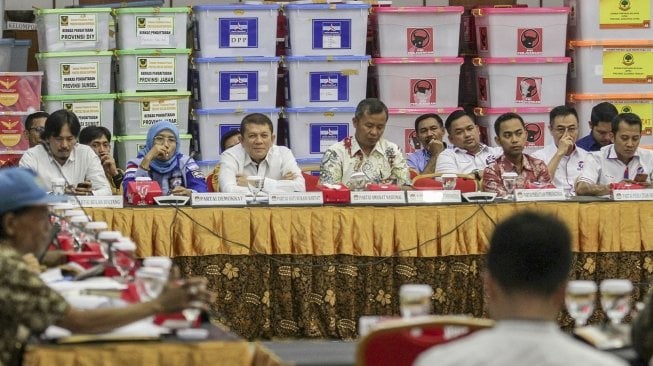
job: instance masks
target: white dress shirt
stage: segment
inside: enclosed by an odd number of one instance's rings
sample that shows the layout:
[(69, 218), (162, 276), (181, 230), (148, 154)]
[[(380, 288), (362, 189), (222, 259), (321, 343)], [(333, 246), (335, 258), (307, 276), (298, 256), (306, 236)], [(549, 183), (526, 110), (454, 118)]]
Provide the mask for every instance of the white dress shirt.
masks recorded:
[(494, 328), (480, 331), (450, 343), (436, 346), (422, 353), (413, 365), (418, 366), (428, 366), (432, 365), (445, 366), (496, 366), (517, 365), (540, 366), (627, 366), (626, 362), (606, 352), (602, 352), (572, 338), (558, 329), (558, 325), (553, 322), (518, 320), (505, 320), (497, 322)]
[[(241, 174), (247, 176), (260, 176), (265, 177), (263, 191), (268, 192), (305, 192), (305, 183), (300, 169), (293, 154), (287, 147), (274, 145), (270, 149), (265, 159), (257, 165), (246, 152), (240, 143), (222, 153), (220, 160), (221, 167), (219, 174), (220, 191), (231, 193), (250, 193), (248, 187), (238, 186), (236, 174)], [(283, 180), (282, 177), (289, 172), (294, 173), (296, 177), (292, 180)]]
[(62, 165), (57, 162), (52, 155), (47, 152), (43, 145), (37, 145), (29, 149), (22, 157), (20, 161), (19, 166), (34, 170), (42, 181), (47, 191), (51, 190), (53, 178), (61, 178), (62, 171), (66, 180), (69, 184), (74, 186), (87, 180), (91, 181), (92, 185), (92, 191), (94, 195), (112, 195), (112, 191), (100, 161), (96, 154), (89, 146), (77, 143), (73, 148), (67, 161)]
[(452, 149), (445, 149), (438, 157), (436, 165), (435, 172), (440, 173), (469, 174), (476, 170), (481, 172), (491, 163), (504, 153), (501, 147), (492, 147), (482, 144), (480, 150), (475, 154), (470, 154), (467, 150), (456, 147)]
[[(564, 189), (567, 194), (575, 195), (575, 183), (583, 168), (588, 159), (588, 152), (577, 146), (570, 155), (564, 155), (560, 160), (553, 177), (553, 184), (558, 188)], [(549, 144), (531, 155), (543, 161), (548, 165), (555, 155), (558, 149), (558, 147), (554, 144)]]
[(617, 183), (625, 179), (635, 179), (637, 174), (645, 174), (647, 183), (651, 181), (651, 174), (653, 171), (653, 152), (642, 148), (638, 148), (634, 156), (627, 165), (618, 159), (616, 152), (613, 145), (608, 145), (595, 152), (589, 154), (592, 158), (587, 161), (583, 168), (578, 180), (592, 184), (606, 185), (612, 183)]

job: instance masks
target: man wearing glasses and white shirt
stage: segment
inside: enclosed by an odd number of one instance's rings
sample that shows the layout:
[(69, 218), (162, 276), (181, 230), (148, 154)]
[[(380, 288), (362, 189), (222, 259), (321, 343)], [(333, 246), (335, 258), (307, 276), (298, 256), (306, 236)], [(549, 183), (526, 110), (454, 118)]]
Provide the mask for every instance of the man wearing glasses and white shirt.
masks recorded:
[(490, 147), (480, 142), (480, 132), (476, 121), (473, 116), (469, 115), (463, 110), (457, 110), (450, 114), (445, 122), (445, 128), (448, 134), (450, 142), (454, 145), (454, 149), (445, 149), (439, 156), (437, 162), (435, 171), (438, 173), (470, 174), (476, 172), (482, 172), (490, 163), (503, 154), (502, 147)]
[(564, 189), (565, 193), (571, 195), (575, 195), (575, 182), (582, 170), (584, 165), (588, 158), (588, 153), (583, 149), (575, 145), (579, 131), (579, 123), (577, 113), (574, 108), (562, 105), (554, 108), (549, 112), (549, 128), (554, 142), (535, 152), (531, 155), (546, 162), (549, 173), (553, 180), (553, 184), (558, 188)]
[(640, 142), (642, 127), (642, 121), (638, 115), (631, 113), (623, 113), (616, 116), (612, 121), (612, 130), (614, 137), (614, 144), (604, 146), (600, 151), (592, 153), (584, 167), (576, 183), (576, 191), (578, 195), (596, 196), (609, 195), (611, 191), (610, 184), (622, 182), (627, 183), (637, 183), (646, 187), (651, 185), (651, 174), (653, 170), (653, 152), (638, 147)]

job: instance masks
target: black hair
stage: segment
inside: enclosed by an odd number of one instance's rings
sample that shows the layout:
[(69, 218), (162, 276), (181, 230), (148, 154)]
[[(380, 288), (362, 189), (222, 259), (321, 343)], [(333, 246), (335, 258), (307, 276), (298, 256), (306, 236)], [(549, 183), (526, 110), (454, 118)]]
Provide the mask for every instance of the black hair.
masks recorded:
[(462, 117), (467, 116), (470, 118), (475, 125), (479, 125), (474, 115), (468, 113), (464, 110), (457, 110), (453, 112), (446, 118), (444, 125), (447, 132), (451, 134), (450, 130), (452, 123)]
[(273, 123), (267, 115), (260, 113), (253, 113), (245, 116), (241, 122), (240, 129), (241, 135), (245, 133), (246, 125), (251, 124), (262, 125), (266, 125), (270, 128), (270, 132), (273, 133)]
[(617, 108), (612, 104), (608, 102), (601, 102), (593, 107), (591, 111), (590, 123), (592, 127), (597, 126), (599, 122), (611, 122), (617, 116), (618, 112)]
[(59, 136), (64, 125), (68, 125), (71, 133), (73, 136), (78, 137), (81, 127), (78, 117), (71, 111), (65, 109), (61, 109), (50, 114), (46, 120), (45, 128), (41, 138), (46, 139), (50, 137), (55, 137)]
[(32, 125), (35, 119), (42, 118), (46, 118), (46, 120), (49, 116), (50, 115), (46, 112), (41, 111), (30, 114), (26, 117), (25, 122), (25, 130), (29, 131), (32, 127)]
[(419, 128), (419, 123), (426, 119), (430, 118), (434, 118), (438, 124), (441, 129), (443, 127), (443, 123), (442, 118), (438, 115), (434, 113), (428, 113), (418, 116), (415, 120), (415, 131), (418, 132)]
[(236, 129), (232, 129), (223, 134), (220, 141), (220, 146), (222, 151), (226, 150), (225, 149), (225, 145), (227, 140), (233, 137), (233, 136), (240, 135), (240, 130)]
[(525, 123), (523, 119), (519, 114), (511, 112), (509, 112), (501, 115), (497, 118), (494, 124), (494, 128), (496, 136), (500, 136), (500, 127), (502, 123), (508, 120), (514, 119), (518, 119), (521, 123), (524, 128), (525, 128)]
[(541, 295), (551, 295), (565, 283), (570, 270), (572, 257), (571, 246), (571, 236), (568, 228), (562, 221), (551, 215), (539, 213), (532, 211), (520, 211), (497, 225), (490, 240), (490, 244), (486, 259), (487, 268), (491, 276), (505, 292), (528, 292)]
[(383, 102), (376, 98), (368, 98), (359, 102), (356, 108), (355, 113), (355, 118), (359, 119), (365, 115), (365, 114), (372, 115), (383, 113), (385, 113), (386, 119), (387, 121), (388, 117), (388, 108)]
[(641, 118), (637, 115), (633, 113), (622, 113), (615, 116), (611, 121), (612, 125), (612, 131), (615, 136), (619, 128), (619, 125), (622, 121), (628, 125), (634, 126), (635, 125), (639, 126), (640, 133), (642, 129), (642, 123)]
[(554, 120), (555, 118), (560, 117), (564, 117), (569, 115), (573, 115), (576, 119), (578, 125), (578, 115), (576, 109), (572, 107), (564, 105), (560, 105), (553, 108), (549, 113), (549, 122), (550, 126), (553, 126)]
[(83, 128), (79, 134), (79, 141), (81, 144), (88, 145), (94, 140), (102, 137), (102, 136), (106, 137), (108, 141), (111, 141), (112, 135), (110, 131), (106, 127), (102, 126), (88, 126)]

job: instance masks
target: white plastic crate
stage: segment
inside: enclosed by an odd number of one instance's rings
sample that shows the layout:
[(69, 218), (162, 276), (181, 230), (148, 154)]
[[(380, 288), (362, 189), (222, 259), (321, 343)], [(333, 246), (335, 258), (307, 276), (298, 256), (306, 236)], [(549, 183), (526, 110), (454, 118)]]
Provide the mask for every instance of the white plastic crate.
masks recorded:
[(581, 132), (579, 134), (580, 138), (590, 133), (589, 123), (591, 119), (591, 111), (594, 106), (603, 102), (608, 102), (613, 104), (617, 109), (621, 113), (631, 112), (637, 114), (642, 120), (642, 135), (640, 144), (647, 145), (653, 145), (653, 125), (652, 121), (653, 115), (653, 93), (631, 94), (608, 94), (605, 93), (601, 94), (570, 94), (569, 97), (570, 102), (577, 110)]
[(39, 52), (80, 51), (105, 51), (109, 49), (109, 24), (111, 8), (66, 8), (64, 9), (39, 9), (35, 10), (37, 28)]
[(653, 39), (653, 32), (650, 22), (653, 17), (653, 8), (648, 0), (626, 1), (580, 0), (565, 0), (563, 4), (571, 8), (569, 19), (569, 35), (570, 39), (612, 40), (617, 39)]
[(570, 42), (572, 49), (570, 53), (572, 60), (572, 66), (570, 70), (570, 89), (575, 93), (621, 93), (626, 92), (653, 93), (653, 68), (651, 68), (653, 57), (653, 40), (618, 40), (616, 41), (574, 41)]
[(118, 109), (116, 127), (117, 133), (124, 135), (130, 135), (147, 134), (148, 129), (154, 124), (161, 120), (167, 120), (175, 124), (181, 133), (187, 133), (188, 129), (188, 120), (190, 92), (140, 92), (138, 93), (122, 93), (117, 95), (118, 100), (117, 111)]
[[(121, 136), (115, 136), (115, 147), (118, 166), (126, 166), (128, 161), (137, 157), (138, 152), (145, 147), (147, 135), (125, 135)], [(185, 134), (180, 134), (180, 152), (188, 156), (190, 149), (190, 145), (191, 135)]]
[(445, 57), (435, 58), (417, 57), (419, 58), (377, 58), (373, 60), (377, 69), (379, 98), (390, 108), (413, 108), (434, 107), (449, 108), (458, 106), (458, 93), (460, 69), (464, 58)]
[(429, 56), (452, 57), (458, 56), (461, 17), (464, 7), (444, 7), (426, 6), (424, 7), (375, 7), (378, 30), (377, 39), (381, 57), (422, 57)]
[(352, 121), (355, 111), (355, 107), (341, 107), (337, 108), (317, 107), (310, 107), (306, 108), (286, 108), (285, 113), (288, 119), (289, 129), (290, 148), (297, 159), (312, 158), (321, 158), (326, 150), (335, 143), (349, 136), (354, 136), (354, 129)]
[(242, 119), (247, 115), (253, 113), (262, 113), (269, 117), (273, 125), (273, 133), (277, 135), (277, 124), (280, 108), (252, 108), (250, 109), (198, 109), (194, 111), (198, 123), (199, 129), (200, 151), (201, 151), (203, 160), (217, 160), (222, 152), (220, 144), (223, 135), (228, 132), (235, 129), (239, 129)]
[(279, 8), (279, 4), (238, 4), (228, 5), (212, 4), (210, 5), (198, 5), (193, 7), (193, 13), (195, 25), (195, 31), (194, 36), (195, 48), (202, 57), (260, 56), (276, 56), (277, 21)]
[(307, 107), (355, 107), (366, 95), (367, 75), (370, 56), (289, 56), (284, 59), (288, 72), (289, 83), (286, 83), (288, 88), (288, 96), (287, 105), (294, 108)]
[(298, 56), (329, 55), (364, 55), (366, 46), (368, 17), (370, 4), (296, 4), (290, 3), (284, 8), (288, 21), (289, 34), (286, 54)]
[(175, 7), (171, 8), (161, 7), (154, 8), (150, 7), (135, 7), (131, 8), (119, 8), (114, 10), (118, 31), (117, 44), (119, 48), (124, 49), (176, 48), (182, 49), (187, 47), (187, 27), (190, 8), (186, 7)]
[(527, 140), (524, 152), (530, 154), (553, 142), (549, 129), (549, 113), (552, 108), (548, 107), (526, 107), (524, 108), (478, 108), (475, 110), (481, 134), (481, 140), (490, 146), (499, 146), (495, 140), (496, 134), (494, 128), (494, 124), (497, 118), (502, 114), (511, 112), (520, 115), (525, 122), (527, 135)]
[(478, 66), (476, 80), (478, 105), (487, 108), (507, 108), (546, 106), (550, 107), (564, 104), (566, 87), (567, 65), (571, 60), (567, 58), (553, 58), (523, 57), (521, 58), (498, 58), (474, 59), (474, 64)]
[(106, 94), (111, 92), (111, 64), (113, 52), (108, 51), (80, 51), (76, 52), (60, 52), (38, 53), (36, 56), (38, 63), (39, 70), (44, 71), (45, 77), (46, 94), (54, 95), (59, 94)]
[(186, 91), (188, 88), (188, 58), (190, 53), (190, 49), (141, 49), (137, 50), (115, 50), (118, 64), (117, 81), (117, 87), (119, 91), (127, 92), (144, 91)]
[[(434, 113), (440, 116), (444, 122), (449, 115), (455, 111), (462, 108), (454, 107), (452, 108), (389, 108), (388, 113), (389, 118), (385, 128), (384, 137), (398, 145), (402, 150), (406, 154), (412, 153), (419, 149), (419, 141), (415, 129), (415, 121), (419, 116), (430, 113)], [(442, 140), (449, 145), (446, 130)]]
[(27, 68), (29, 48), (31, 47), (31, 40), (20, 40), (16, 39), (12, 50), (9, 71), (12, 72), (26, 72)]
[(89, 126), (103, 126), (113, 133), (114, 129), (114, 103), (116, 96), (115, 94), (90, 94), (86, 95), (46, 95), (42, 97), (46, 112), (51, 113), (58, 110), (63, 109), (69, 110), (76, 114), (80, 122), (82, 128)]
[(242, 108), (275, 107), (277, 94), (277, 80), (279, 57), (247, 57), (196, 58), (194, 61), (198, 79), (199, 89), (199, 102), (202, 109), (229, 108)]
[(528, 56), (551, 57), (561, 57), (565, 55), (567, 23), (569, 8), (564, 7), (552, 8), (523, 8), (479, 8), (471, 10), (475, 19), (477, 50), (480, 57), (521, 57)]

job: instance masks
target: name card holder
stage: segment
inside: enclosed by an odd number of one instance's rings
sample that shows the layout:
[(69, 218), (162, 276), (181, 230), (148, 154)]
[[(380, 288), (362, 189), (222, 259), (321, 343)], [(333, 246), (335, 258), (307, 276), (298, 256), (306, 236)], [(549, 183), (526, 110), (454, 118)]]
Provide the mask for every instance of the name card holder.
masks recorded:
[(544, 201), (563, 201), (567, 199), (565, 195), (564, 190), (560, 188), (548, 188), (546, 189), (515, 189), (515, 197), (516, 201), (521, 202)]
[(626, 190), (612, 190), (612, 199), (616, 201), (628, 201), (649, 200), (653, 200), (653, 189), (630, 189)]
[(407, 198), (407, 202), (410, 204), (437, 203), (459, 203), (462, 201), (461, 194), (461, 190), (420, 190), (416, 191), (406, 191)]
[(298, 192), (294, 193), (269, 193), (269, 205), (297, 205), (301, 206), (316, 205), (323, 205), (323, 196), (322, 192)]
[(112, 195), (108, 196), (77, 196), (75, 197), (71, 196), (68, 202), (76, 206), (81, 205), (81, 207), (87, 207), (110, 208), (124, 208), (124, 200), (122, 195)]
[(406, 204), (405, 191), (353, 191), (350, 193), (351, 201), (351, 205), (376, 204), (374, 205), (381, 204), (385, 205), (392, 204)]
[(239, 193), (230, 193), (208, 192), (203, 193), (193, 193), (191, 197), (191, 207), (214, 206), (247, 206), (246, 198), (245, 194)]

